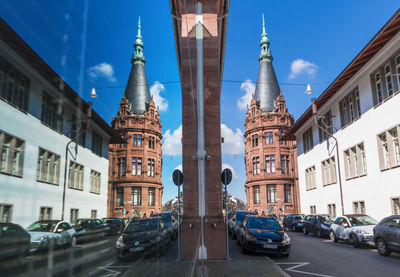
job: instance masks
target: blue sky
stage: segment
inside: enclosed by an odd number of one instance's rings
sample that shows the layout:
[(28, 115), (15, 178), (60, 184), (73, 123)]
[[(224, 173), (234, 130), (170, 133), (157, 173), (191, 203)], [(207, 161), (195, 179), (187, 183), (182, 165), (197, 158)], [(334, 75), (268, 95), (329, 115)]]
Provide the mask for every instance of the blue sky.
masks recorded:
[[(171, 179), (172, 171), (182, 163), (180, 155), (181, 93), (170, 11), (169, 1), (95, 0), (43, 0), (39, 1), (3, 0), (0, 4), (0, 16), (59, 74), (87, 101), (93, 101), (94, 108), (108, 123), (116, 115), (122, 95), (131, 67), (130, 61), (137, 29), (137, 19), (141, 16), (147, 77), (154, 97), (161, 107), (162, 132), (164, 136), (164, 161), (163, 166), (164, 202), (177, 194)], [(270, 49), (274, 58), (274, 67), (290, 113), (297, 119), (309, 107), (312, 97), (318, 97), (394, 13), (399, 7), (399, 0), (373, 1), (369, 0), (307, 1), (247, 1), (231, 0), (230, 5), (224, 71), (221, 100), (221, 123), (225, 142), (223, 146), (223, 163), (231, 166), (236, 174), (229, 188), (234, 196), (245, 199), (244, 186), (245, 181), (244, 158), (241, 143), (244, 126), (246, 100), (241, 102), (241, 98), (250, 95), (257, 77), (260, 35), (262, 30), (261, 15), (265, 14), (267, 32), (271, 43)], [(314, 92), (311, 96), (304, 94), (306, 83), (311, 83)], [(92, 100), (88, 95), (92, 87), (97, 87), (98, 98)]]

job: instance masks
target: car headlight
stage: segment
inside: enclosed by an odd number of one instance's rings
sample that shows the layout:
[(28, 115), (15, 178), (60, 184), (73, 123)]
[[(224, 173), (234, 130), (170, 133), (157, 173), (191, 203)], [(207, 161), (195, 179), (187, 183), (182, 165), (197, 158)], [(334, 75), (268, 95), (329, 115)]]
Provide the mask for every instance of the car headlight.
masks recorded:
[(257, 240), (256, 236), (252, 233), (248, 233), (247, 235), (246, 233), (246, 239), (249, 241), (253, 241)]
[(330, 230), (330, 227), (324, 224), (321, 224), (321, 228), (324, 230), (328, 230), (326, 231)]
[(291, 241), (289, 236), (285, 233), (284, 232), (284, 236), (283, 239), (281, 243), (283, 244), (281, 245), (290, 245)]
[(42, 236), (37, 239), (42, 242), (43, 241), (45, 241), (49, 239), (49, 236)]
[(116, 248), (124, 248), (125, 246), (125, 244), (124, 244), (122, 236), (120, 236), (116, 242)]

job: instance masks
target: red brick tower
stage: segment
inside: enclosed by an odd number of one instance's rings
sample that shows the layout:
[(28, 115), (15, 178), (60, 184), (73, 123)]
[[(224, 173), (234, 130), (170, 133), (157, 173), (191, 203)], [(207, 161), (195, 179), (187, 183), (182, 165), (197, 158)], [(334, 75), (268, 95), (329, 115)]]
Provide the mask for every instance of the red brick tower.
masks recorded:
[(140, 29), (140, 17), (139, 19), (138, 34), (134, 45), (135, 51), (132, 61), (132, 67), (126, 88), (117, 115), (112, 121), (112, 127), (116, 135), (109, 147), (109, 187), (108, 216), (129, 217), (148, 215), (152, 212), (161, 212), (161, 205), (163, 186), (161, 182), (162, 170), (162, 140), (160, 116), (150, 95), (144, 68), (145, 60), (143, 54), (143, 44)]
[(285, 141), (281, 140), (282, 135), (287, 132), (294, 122), (293, 115), (289, 114), (272, 65), (272, 56), (269, 50), (269, 41), (265, 29), (264, 17), (261, 44), (260, 65), (255, 94), (252, 99), (251, 104), (246, 113), (245, 128), (245, 152), (246, 182), (245, 186), (248, 209), (259, 213), (263, 211), (267, 214), (279, 214), (298, 213), (299, 209), (297, 179), (297, 153), (295, 141)]

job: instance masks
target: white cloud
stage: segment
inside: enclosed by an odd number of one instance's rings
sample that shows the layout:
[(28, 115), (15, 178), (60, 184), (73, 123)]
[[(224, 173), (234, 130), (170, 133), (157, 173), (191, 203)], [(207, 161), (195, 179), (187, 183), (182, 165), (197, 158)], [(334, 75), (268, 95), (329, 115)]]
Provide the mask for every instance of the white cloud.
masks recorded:
[(304, 73), (308, 75), (310, 78), (314, 77), (314, 76), (318, 69), (318, 66), (311, 62), (303, 60), (304, 59), (296, 59), (298, 60), (294, 60), (291, 64), (291, 72), (289, 76), (289, 79), (293, 79), (297, 77), (299, 75)]
[[(221, 136), (224, 137), (224, 142), (222, 145), (222, 153), (235, 155), (236, 154), (244, 154), (244, 147), (243, 134), (241, 130), (237, 128), (235, 131), (231, 129), (225, 124), (221, 124)], [(177, 129), (172, 131), (169, 128), (163, 135), (164, 139), (162, 149), (164, 155), (176, 156), (182, 154), (182, 146), (181, 142), (182, 134), (182, 124)]]
[(116, 82), (116, 79), (114, 75), (114, 70), (112, 65), (108, 63), (104, 62), (99, 64), (98, 64), (89, 68), (88, 71), (89, 78), (92, 80), (94, 80), (100, 77), (104, 77), (105, 78), (111, 82)]
[(224, 139), (224, 143), (222, 143), (222, 153), (225, 154), (243, 154), (244, 152), (244, 144), (243, 135), (242, 131), (238, 128), (234, 131), (224, 124), (221, 124), (221, 135)]
[(246, 110), (248, 104), (249, 105), (250, 104), (252, 97), (255, 91), (255, 86), (250, 79), (246, 79), (241, 85), (241, 90), (245, 92), (246, 93), (237, 100), (237, 105), (240, 110)]
[(182, 146), (181, 142), (182, 134), (182, 125), (180, 125), (177, 129), (171, 132), (170, 128), (165, 132), (163, 136), (164, 140), (162, 147), (163, 154), (166, 155), (174, 156), (181, 155), (182, 153)]
[(237, 179), (238, 177), (238, 176), (235, 170), (232, 165), (226, 163), (222, 163), (222, 170), (226, 169), (224, 168), (229, 168), (232, 172), (232, 177), (233, 179)]
[(157, 81), (156, 80), (152, 86), (151, 85), (150, 92), (153, 97), (154, 102), (157, 108), (158, 106), (160, 110), (161, 111), (166, 111), (168, 108), (168, 101), (160, 95), (160, 93), (164, 91), (165, 89), (164, 85)]

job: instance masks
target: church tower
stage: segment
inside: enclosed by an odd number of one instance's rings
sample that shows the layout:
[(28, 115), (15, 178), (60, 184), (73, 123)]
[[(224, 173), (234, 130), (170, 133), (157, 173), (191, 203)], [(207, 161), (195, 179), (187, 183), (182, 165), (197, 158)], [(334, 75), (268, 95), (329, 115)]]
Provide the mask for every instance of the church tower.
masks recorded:
[(296, 213), (300, 211), (298, 195), (297, 154), (295, 141), (287, 141), (280, 139), (294, 123), (293, 115), (289, 114), (285, 104), (285, 100), (280, 89), (272, 63), (273, 59), (270, 49), (270, 43), (265, 28), (265, 23), (263, 14), (263, 31), (261, 37), (259, 63), (259, 70), (255, 92), (246, 113), (245, 126), (245, 154), (246, 182), (245, 187), (248, 209), (262, 214), (263, 210), (267, 214), (283, 214)]
[(126, 87), (121, 100), (119, 110), (111, 123), (115, 136), (109, 146), (109, 185), (108, 216), (125, 217), (136, 217), (161, 212), (163, 186), (161, 182), (162, 170), (162, 140), (160, 114), (150, 94), (144, 67), (145, 61), (143, 51), (144, 47), (141, 34), (140, 16), (139, 19), (138, 30), (134, 46), (134, 53), (131, 61), (132, 66)]

